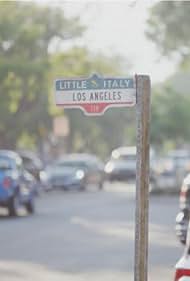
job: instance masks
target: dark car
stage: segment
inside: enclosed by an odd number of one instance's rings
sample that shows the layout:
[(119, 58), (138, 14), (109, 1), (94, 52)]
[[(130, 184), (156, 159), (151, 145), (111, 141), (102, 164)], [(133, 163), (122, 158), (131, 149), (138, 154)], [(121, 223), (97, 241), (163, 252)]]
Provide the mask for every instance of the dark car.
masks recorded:
[(101, 190), (103, 186), (104, 180), (103, 164), (96, 156), (87, 154), (69, 154), (71, 155), (66, 155), (57, 161), (52, 165), (47, 167), (46, 170), (47, 177), (49, 184), (53, 186), (53, 187), (57, 187), (62, 188), (66, 190), (73, 189), (84, 190), (90, 185), (96, 185)]
[(17, 215), (19, 205), (23, 205), (29, 213), (34, 213), (34, 200), (35, 194), (34, 194), (36, 182), (33, 176), (23, 169), (22, 160), (18, 154), (12, 151), (0, 150), (0, 206), (8, 208), (9, 216), (13, 216)]
[(188, 174), (183, 181), (180, 192), (179, 203), (180, 210), (176, 217), (176, 234), (180, 241), (184, 244), (186, 240), (187, 230), (188, 225), (190, 217), (190, 174)]
[(136, 174), (136, 147), (120, 147), (112, 151), (110, 160), (106, 163), (104, 171), (105, 171), (106, 177), (109, 181), (118, 181), (135, 180)]
[(25, 169), (33, 175), (36, 179), (36, 180), (40, 181), (40, 174), (43, 170), (43, 164), (41, 160), (35, 153), (28, 151), (19, 151), (18, 153), (22, 159), (23, 164), (24, 168)]
[(42, 192), (40, 191), (49, 191), (51, 188), (48, 183), (46, 179), (47, 176), (45, 170), (45, 166), (39, 157), (34, 153), (30, 151), (18, 151), (19, 154), (22, 159), (24, 169), (34, 176), (37, 182), (36, 190), (36, 194), (38, 195)]

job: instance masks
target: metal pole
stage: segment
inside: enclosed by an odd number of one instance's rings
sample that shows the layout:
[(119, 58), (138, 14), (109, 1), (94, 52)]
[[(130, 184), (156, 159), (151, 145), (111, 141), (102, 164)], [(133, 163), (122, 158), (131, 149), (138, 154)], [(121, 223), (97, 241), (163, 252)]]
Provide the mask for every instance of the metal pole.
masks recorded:
[(149, 136), (150, 114), (150, 81), (149, 76), (145, 75), (136, 75), (137, 93), (137, 105), (136, 109), (137, 123), (137, 162), (136, 185), (136, 212), (135, 235), (135, 255), (134, 278), (135, 281), (147, 281), (148, 269), (148, 223), (149, 191)]

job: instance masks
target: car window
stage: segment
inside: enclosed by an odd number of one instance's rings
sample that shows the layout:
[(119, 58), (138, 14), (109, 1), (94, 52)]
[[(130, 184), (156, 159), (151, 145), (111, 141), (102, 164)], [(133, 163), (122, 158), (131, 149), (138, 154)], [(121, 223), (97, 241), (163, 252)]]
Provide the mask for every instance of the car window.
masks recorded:
[(57, 165), (59, 166), (66, 167), (81, 168), (86, 168), (89, 166), (83, 161), (64, 161), (62, 162), (58, 162)]
[(24, 157), (22, 157), (23, 163), (25, 165), (31, 164), (32, 160), (31, 162), (31, 159)]
[(20, 172), (23, 168), (22, 162), (18, 162), (16, 163), (16, 167)]
[(123, 161), (132, 162), (136, 162), (136, 155), (124, 155), (126, 154), (122, 155), (123, 154), (120, 155), (116, 158), (112, 157), (112, 160), (117, 161)]
[(92, 170), (97, 169), (97, 165), (95, 161), (87, 161), (86, 163), (86, 167), (90, 170)]
[(37, 158), (33, 157), (35, 158), (25, 157), (27, 156), (22, 156), (23, 165), (27, 168), (30, 169), (36, 168), (37, 169), (42, 169), (42, 165), (43, 167), (41, 160)]
[(13, 167), (12, 163), (10, 159), (6, 157), (0, 157), (0, 170), (3, 170), (12, 169)]
[(92, 159), (94, 160), (88, 161), (88, 164), (89, 168), (97, 170), (99, 170), (103, 169), (104, 165), (103, 164), (100, 160), (96, 159)]
[(136, 161), (136, 155), (120, 155), (119, 159), (129, 161)]

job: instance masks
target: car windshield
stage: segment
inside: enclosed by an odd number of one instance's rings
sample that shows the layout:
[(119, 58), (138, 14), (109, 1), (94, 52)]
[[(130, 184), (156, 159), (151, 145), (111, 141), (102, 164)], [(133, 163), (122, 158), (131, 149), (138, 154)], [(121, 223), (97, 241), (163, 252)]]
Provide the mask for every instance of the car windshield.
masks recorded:
[(5, 170), (12, 169), (11, 160), (9, 158), (0, 156), (0, 170)]
[(22, 156), (22, 159), (24, 166), (30, 166), (32, 165), (36, 168), (41, 169), (42, 167), (43, 166), (41, 161), (39, 160), (41, 159), (35, 158), (31, 158), (24, 156)]
[(136, 155), (121, 155), (117, 158), (112, 157), (112, 160), (116, 161), (120, 161), (135, 162), (136, 160)]
[(173, 162), (176, 167), (182, 167), (186, 165), (186, 164), (190, 162), (190, 157), (188, 156), (169, 156), (168, 159), (169, 157), (170, 161), (174, 161)]
[(58, 162), (56, 165), (60, 167), (66, 167), (75, 168), (79, 168), (83, 169), (87, 168), (87, 164), (83, 161), (61, 161), (63, 162)]

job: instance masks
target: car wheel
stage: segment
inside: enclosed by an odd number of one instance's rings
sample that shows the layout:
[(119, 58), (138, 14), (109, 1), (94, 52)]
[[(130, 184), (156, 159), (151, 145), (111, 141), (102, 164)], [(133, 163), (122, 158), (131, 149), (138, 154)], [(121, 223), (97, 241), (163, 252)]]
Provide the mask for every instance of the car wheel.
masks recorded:
[(25, 206), (27, 211), (29, 214), (33, 214), (35, 210), (34, 201), (34, 199), (30, 199), (26, 204)]
[(98, 184), (99, 191), (100, 190), (104, 189), (103, 188), (103, 184), (104, 185), (102, 181)]
[(85, 191), (86, 189), (86, 188), (85, 184), (81, 184), (79, 187), (79, 191)]
[(81, 181), (78, 186), (78, 190), (81, 191), (86, 191), (87, 190), (88, 184), (86, 180), (86, 178), (82, 180)]
[(9, 216), (16, 216), (18, 215), (19, 201), (18, 196), (15, 196), (11, 198), (9, 202), (8, 207)]

